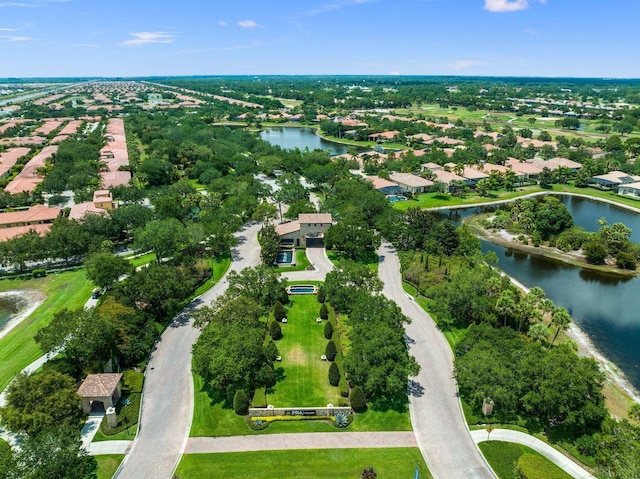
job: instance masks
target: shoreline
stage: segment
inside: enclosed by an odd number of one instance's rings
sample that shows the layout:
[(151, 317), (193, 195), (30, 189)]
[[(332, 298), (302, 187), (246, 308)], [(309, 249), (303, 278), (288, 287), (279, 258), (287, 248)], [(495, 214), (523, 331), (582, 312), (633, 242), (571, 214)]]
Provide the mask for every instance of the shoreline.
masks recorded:
[[(573, 319), (569, 328), (565, 334), (578, 345), (578, 354), (584, 357), (590, 357), (597, 361), (602, 371), (605, 375), (606, 381), (611, 383), (621, 390), (635, 402), (640, 402), (640, 391), (636, 387), (632, 385), (622, 370), (614, 363), (607, 358), (595, 345), (591, 339), (580, 327)], [(501, 275), (508, 278), (517, 287), (526, 294), (530, 289), (511, 276), (500, 270)]]
[(27, 319), (44, 301), (46, 297), (43, 293), (38, 290), (32, 289), (28, 289), (24, 290), (11, 290), (0, 292), (0, 297), (17, 297), (21, 300), (26, 300), (27, 304), (15, 314), (11, 316), (9, 320), (4, 324), (0, 330), (0, 339), (4, 338), (7, 335), (17, 326), (23, 321)]

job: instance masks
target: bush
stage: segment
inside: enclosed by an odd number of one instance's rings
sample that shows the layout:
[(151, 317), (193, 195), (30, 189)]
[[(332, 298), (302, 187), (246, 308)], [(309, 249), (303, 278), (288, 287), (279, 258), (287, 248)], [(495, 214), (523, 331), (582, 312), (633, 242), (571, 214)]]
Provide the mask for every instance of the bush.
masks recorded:
[(325, 303), (322, 303), (319, 313), (319, 317), (324, 320), (327, 320), (329, 316), (329, 313), (327, 307)]
[(240, 389), (236, 391), (233, 400), (233, 408), (236, 414), (244, 416), (248, 413), (249, 405), (249, 400), (247, 395), (244, 390)]
[(338, 384), (341, 397), (346, 398), (350, 397), (349, 396), (348, 386), (345, 378), (343, 377), (342, 376)]
[(350, 400), (352, 409), (357, 412), (361, 412), (365, 411), (367, 407), (365, 395), (363, 390), (361, 386), (355, 386), (351, 392)]
[(619, 251), (615, 257), (617, 266), (622, 269), (635, 270), (637, 266), (637, 262), (635, 257), (632, 254), (625, 251)]
[(333, 340), (329, 340), (329, 342), (328, 342), (325, 350), (325, 354), (328, 360), (333, 362), (337, 354), (337, 349)]
[(270, 361), (274, 362), (279, 354), (278, 348), (273, 341), (271, 339), (265, 347), (265, 353), (267, 357)]
[(584, 245), (584, 252), (587, 259), (589, 263), (596, 264), (602, 264), (607, 256), (607, 249), (605, 245), (598, 241), (594, 240), (589, 242)]
[(326, 295), (325, 291), (324, 286), (321, 286), (318, 290), (317, 295), (317, 299), (319, 303), (325, 303)]
[(540, 234), (538, 231), (534, 231), (531, 236), (532, 243), (535, 247), (539, 247), (541, 243), (542, 239)]
[(332, 337), (334, 330), (332, 325), (330, 322), (326, 322), (328, 323), (325, 323), (324, 331), (324, 335), (326, 339), (330, 340)]
[(270, 324), (269, 331), (270, 337), (271, 335), (272, 340), (277, 340), (282, 338), (282, 332), (280, 324), (276, 321), (272, 321)]
[(377, 474), (374, 469), (373, 467), (367, 467), (362, 471), (360, 475), (360, 479), (375, 479), (377, 478)]
[(252, 406), (255, 408), (266, 408), (267, 404), (266, 393), (266, 388), (260, 387), (255, 389), (252, 402)]
[(38, 278), (45, 277), (46, 275), (46, 270), (43, 268), (33, 269), (32, 274), (33, 278)]
[(338, 365), (334, 362), (330, 365), (328, 373), (329, 383), (333, 386), (338, 386), (340, 381), (341, 377), (340, 371)]
[(264, 384), (266, 388), (270, 388), (276, 385), (276, 380), (274, 372), (272, 367), (268, 365), (263, 365), (259, 372), (259, 380)]
[(275, 320), (280, 322), (282, 319), (286, 318), (286, 312), (284, 307), (280, 301), (279, 301), (275, 304), (273, 312)]

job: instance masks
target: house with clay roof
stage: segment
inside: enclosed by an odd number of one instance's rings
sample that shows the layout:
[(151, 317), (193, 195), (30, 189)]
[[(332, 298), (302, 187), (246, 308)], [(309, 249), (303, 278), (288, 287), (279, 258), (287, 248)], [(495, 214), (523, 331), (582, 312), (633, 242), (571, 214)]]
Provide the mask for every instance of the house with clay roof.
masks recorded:
[(627, 184), (631, 184), (640, 181), (640, 177), (630, 175), (622, 171), (614, 170), (602, 175), (591, 177), (588, 184), (593, 187), (606, 190), (617, 189), (622, 185)]
[(401, 193), (401, 189), (397, 183), (377, 176), (369, 176), (365, 179), (373, 184), (374, 189), (381, 192), (386, 195), (397, 195)]
[(92, 202), (79, 203), (72, 206), (69, 215), (69, 219), (74, 219), (78, 220), (81, 219), (88, 214), (107, 214), (110, 210), (115, 209), (116, 205), (113, 201), (113, 197), (110, 191), (106, 190), (98, 190), (94, 193)]
[(538, 177), (543, 170), (542, 166), (535, 165), (529, 162), (519, 160), (515, 158), (508, 158), (504, 165), (511, 168), (515, 172), (518, 177), (523, 177), (534, 179)]
[(0, 241), (4, 241), (27, 233), (32, 230), (41, 235), (49, 231), (53, 222), (62, 212), (61, 208), (50, 207), (43, 205), (34, 205), (27, 210), (23, 210), (3, 213), (0, 213)]
[(396, 183), (402, 192), (406, 192), (413, 195), (427, 192), (433, 184), (433, 181), (408, 173), (394, 173), (390, 175), (390, 179)]
[(120, 381), (123, 375), (122, 373), (105, 373), (101, 374), (91, 374), (87, 376), (80, 386), (77, 392), (82, 400), (82, 409), (85, 414), (89, 414), (95, 401), (103, 404), (105, 410), (110, 407), (114, 407), (121, 396), (121, 392)]
[(333, 223), (331, 214), (325, 213), (314, 213), (310, 214), (300, 214), (297, 220), (281, 224), (275, 226), (276, 232), (280, 235), (282, 244), (297, 246), (309, 246), (317, 244), (322, 241), (324, 235), (328, 229)]

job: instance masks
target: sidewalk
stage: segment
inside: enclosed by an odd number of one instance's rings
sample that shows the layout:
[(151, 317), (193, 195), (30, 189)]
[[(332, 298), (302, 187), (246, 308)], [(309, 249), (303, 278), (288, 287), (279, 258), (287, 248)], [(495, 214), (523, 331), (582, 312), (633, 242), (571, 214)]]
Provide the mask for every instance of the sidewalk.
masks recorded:
[[(490, 437), (492, 441), (502, 441), (515, 443), (527, 446), (539, 453), (551, 461), (570, 475), (576, 479), (596, 479), (592, 475), (571, 460), (563, 454), (544, 442), (530, 435), (518, 431), (503, 429), (496, 429), (491, 432)], [(475, 430), (470, 432), (473, 439), (476, 443), (487, 441), (488, 437), (488, 433), (484, 430)]]

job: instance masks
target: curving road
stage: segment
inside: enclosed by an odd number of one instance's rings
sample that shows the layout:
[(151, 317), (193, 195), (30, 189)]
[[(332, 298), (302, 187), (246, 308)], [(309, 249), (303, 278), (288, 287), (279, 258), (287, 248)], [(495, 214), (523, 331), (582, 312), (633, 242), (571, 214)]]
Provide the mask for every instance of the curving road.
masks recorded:
[[(131, 451), (114, 477), (142, 479), (170, 478), (177, 466), (188, 439), (193, 413), (193, 385), (191, 373), (191, 349), (201, 331), (192, 326), (189, 310), (209, 304), (226, 290), (227, 284), (225, 280), (218, 282), (213, 288), (195, 300), (169, 324), (154, 347), (146, 369), (139, 429)], [(233, 260), (230, 269), (239, 271), (245, 268), (258, 265), (260, 261), (257, 234), (261, 225), (256, 223), (246, 227), (237, 234), (238, 244), (232, 253)]]
[(447, 341), (427, 313), (403, 291), (399, 260), (396, 249), (384, 239), (378, 251), (379, 257), (379, 277), (384, 283), (383, 294), (397, 303), (405, 315), (412, 319), (412, 323), (405, 327), (410, 350), (422, 368), (419, 375), (410, 381), (409, 393), (411, 419), (418, 444), (434, 478), (464, 479), (469, 478), (487, 479), (495, 477), (473, 440), (468, 429), (460, 407), (456, 382), (453, 376), (453, 356)]

